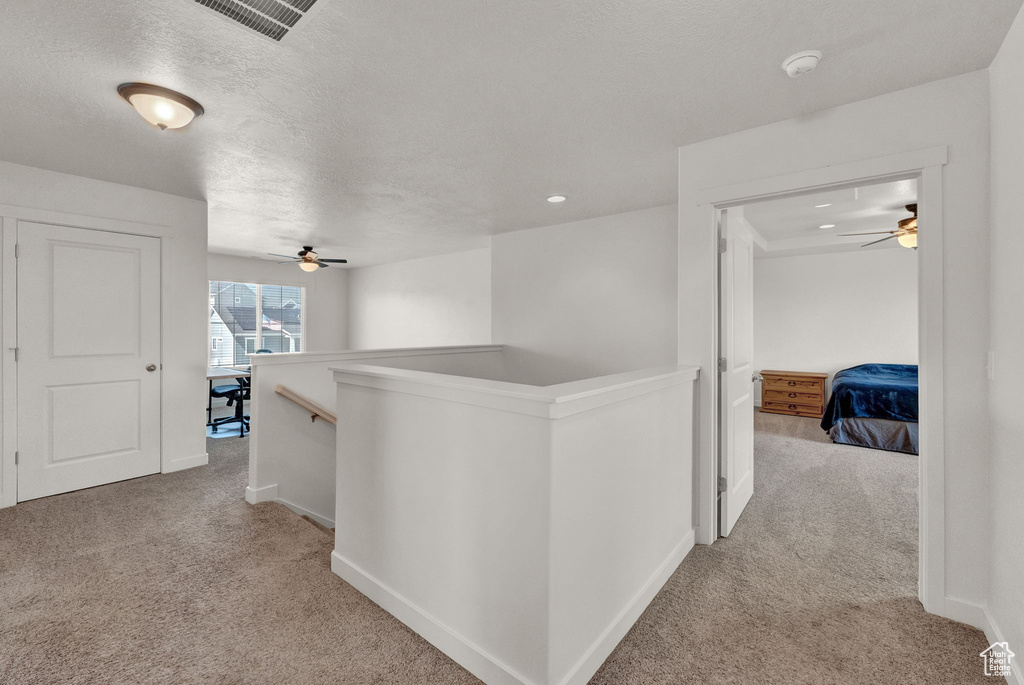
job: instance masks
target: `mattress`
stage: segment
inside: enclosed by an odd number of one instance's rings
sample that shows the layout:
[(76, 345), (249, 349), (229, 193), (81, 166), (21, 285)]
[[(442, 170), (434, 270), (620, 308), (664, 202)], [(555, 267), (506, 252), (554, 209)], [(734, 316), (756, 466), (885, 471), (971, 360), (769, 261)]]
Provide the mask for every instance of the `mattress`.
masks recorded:
[(839, 420), (827, 431), (833, 442), (912, 454), (919, 454), (919, 423), (880, 418), (866, 418), (852, 417)]

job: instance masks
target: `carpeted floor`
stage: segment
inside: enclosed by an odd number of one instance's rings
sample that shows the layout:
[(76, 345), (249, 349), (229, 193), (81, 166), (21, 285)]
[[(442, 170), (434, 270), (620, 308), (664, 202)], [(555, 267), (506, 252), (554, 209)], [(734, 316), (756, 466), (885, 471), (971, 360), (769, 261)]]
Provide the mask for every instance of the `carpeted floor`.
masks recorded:
[[(245, 504), (247, 439), (208, 440), (210, 467), (149, 477), (34, 501), (0, 511), (0, 682), (21, 685), (71, 683), (134, 684), (467, 684), (479, 681), (329, 572), (332, 535), (276, 504)], [(926, 614), (914, 597), (916, 558), (916, 457), (829, 444), (811, 419), (758, 415), (756, 494), (730, 539), (694, 549), (591, 683), (639, 685), (700, 683), (986, 683), (977, 654), (987, 645), (979, 631)]]

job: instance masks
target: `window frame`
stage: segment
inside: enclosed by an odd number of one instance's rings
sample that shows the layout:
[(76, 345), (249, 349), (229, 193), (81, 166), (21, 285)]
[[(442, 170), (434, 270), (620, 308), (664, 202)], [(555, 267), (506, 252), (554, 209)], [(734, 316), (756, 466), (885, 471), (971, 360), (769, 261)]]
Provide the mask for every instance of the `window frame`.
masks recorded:
[[(308, 303), (306, 286), (294, 283), (282, 282), (252, 282), (218, 279), (208, 279), (208, 295), (212, 283), (218, 283), (236, 285), (242, 285), (256, 288), (256, 319), (257, 325), (255, 335), (254, 350), (263, 349), (263, 290), (264, 286), (277, 287), (299, 288), (299, 317), (301, 348), (298, 353), (305, 351), (307, 312)], [(207, 320), (207, 339), (208, 367), (213, 367), (212, 351), (212, 314)], [(230, 343), (233, 361), (235, 337), (232, 332)], [(236, 368), (248, 365), (243, 362), (230, 365), (225, 368)], [(209, 306), (213, 311), (214, 303), (210, 294), (211, 301)], [(236, 297), (236, 304), (241, 299)], [(246, 357), (251, 356), (247, 352)]]

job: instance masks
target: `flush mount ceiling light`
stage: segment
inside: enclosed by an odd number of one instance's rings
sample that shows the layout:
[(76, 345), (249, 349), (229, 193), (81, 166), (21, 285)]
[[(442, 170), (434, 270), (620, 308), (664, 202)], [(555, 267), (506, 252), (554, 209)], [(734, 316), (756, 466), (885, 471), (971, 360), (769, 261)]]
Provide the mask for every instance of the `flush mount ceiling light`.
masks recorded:
[(550, 203), (559, 203), (563, 202), (567, 200), (567, 196), (561, 195), (551, 195), (545, 199)]
[(822, 52), (815, 50), (810, 50), (797, 53), (789, 57), (782, 63), (782, 67), (791, 78), (797, 78), (815, 69), (822, 57)]
[(832, 203), (827, 203), (825, 204), (815, 205), (815, 208), (826, 208), (832, 206)]
[(819, 229), (828, 229), (835, 228), (836, 224), (824, 224), (826, 225), (821, 225), (820, 224)]
[(184, 128), (195, 118), (204, 114), (204, 108), (192, 98), (172, 90), (146, 83), (124, 83), (117, 88), (118, 92), (146, 121), (162, 130)]

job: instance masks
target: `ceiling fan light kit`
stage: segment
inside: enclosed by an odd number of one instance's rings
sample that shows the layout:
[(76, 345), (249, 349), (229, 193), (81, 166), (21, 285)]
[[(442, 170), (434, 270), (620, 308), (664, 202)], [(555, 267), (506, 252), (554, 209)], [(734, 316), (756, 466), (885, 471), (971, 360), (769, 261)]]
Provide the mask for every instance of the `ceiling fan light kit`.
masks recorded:
[(327, 267), (331, 264), (343, 264), (347, 263), (347, 259), (324, 259), (319, 257), (318, 253), (313, 250), (312, 246), (304, 246), (294, 258), (287, 255), (268, 253), (271, 256), (287, 258), (290, 261), (282, 262), (278, 264), (298, 264), (300, 269), (307, 272), (314, 272)]
[(898, 243), (905, 248), (917, 249), (918, 243), (917, 237), (918, 231), (917, 203), (905, 205), (907, 211), (913, 212), (913, 216), (899, 221), (897, 230), (880, 231), (852, 234), (838, 234), (841, 236), (856, 236), (867, 235), (890, 234), (886, 237), (868, 243), (860, 247), (865, 247), (896, 238)]

